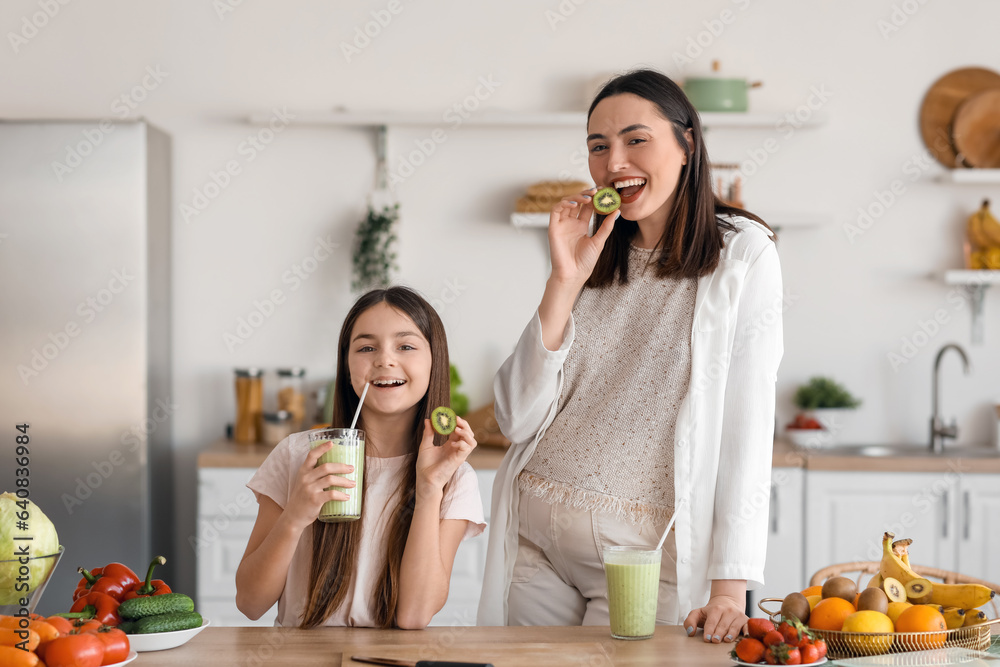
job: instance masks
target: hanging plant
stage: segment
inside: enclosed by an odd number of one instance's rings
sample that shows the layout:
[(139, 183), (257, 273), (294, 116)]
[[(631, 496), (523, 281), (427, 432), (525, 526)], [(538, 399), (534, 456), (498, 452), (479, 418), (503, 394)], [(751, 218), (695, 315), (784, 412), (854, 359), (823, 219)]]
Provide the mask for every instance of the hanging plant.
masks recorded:
[(399, 216), (399, 204), (395, 203), (378, 208), (373, 205), (369, 205), (366, 217), (361, 222), (356, 230), (353, 257), (353, 270), (352, 289), (359, 293), (374, 289), (384, 288), (390, 285), (392, 272), (399, 269), (396, 263), (396, 254), (392, 246), (397, 239), (394, 228)]

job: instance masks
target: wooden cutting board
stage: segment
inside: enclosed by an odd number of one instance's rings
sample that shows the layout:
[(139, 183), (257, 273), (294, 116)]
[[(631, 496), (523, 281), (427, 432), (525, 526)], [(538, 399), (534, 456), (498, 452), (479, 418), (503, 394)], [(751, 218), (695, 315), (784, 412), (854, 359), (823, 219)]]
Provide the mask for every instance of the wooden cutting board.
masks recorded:
[(959, 107), (954, 118), (952, 132), (953, 142), (961, 160), (966, 166), (980, 168), (1000, 168), (1000, 87), (977, 93), (966, 99)]
[(536, 667), (549, 664), (576, 665), (591, 667), (613, 667), (613, 662), (600, 643), (560, 643), (556, 647), (548, 643), (527, 643), (510, 646), (493, 643), (463, 643), (449, 647), (420, 645), (405, 645), (352, 649), (343, 656), (343, 666), (368, 664), (349, 660), (350, 656), (384, 657), (406, 660), (432, 660), (489, 663), (497, 667)]
[(989, 89), (1000, 88), (1000, 74), (984, 68), (973, 67), (955, 70), (944, 75), (931, 86), (924, 98), (921, 106), (919, 120), (921, 135), (925, 144), (932, 155), (947, 168), (954, 168), (962, 165), (957, 164), (957, 153), (952, 142), (951, 129), (955, 114), (961, 104), (972, 95)]

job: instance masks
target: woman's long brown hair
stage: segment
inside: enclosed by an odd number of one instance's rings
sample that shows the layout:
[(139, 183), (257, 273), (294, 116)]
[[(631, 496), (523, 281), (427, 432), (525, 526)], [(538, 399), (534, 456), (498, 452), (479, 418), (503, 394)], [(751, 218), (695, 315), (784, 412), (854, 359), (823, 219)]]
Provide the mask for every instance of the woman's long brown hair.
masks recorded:
[[(363, 500), (362, 518), (358, 521), (342, 523), (313, 522), (313, 546), (309, 580), (309, 597), (300, 628), (319, 626), (345, 602), (357, 564), (362, 531), (373, 529), (384, 513), (388, 513), (386, 554), (381, 573), (370, 592), (376, 624), (386, 629), (395, 625), (401, 564), (415, 502), (416, 471), (415, 462), (406, 469), (387, 507), (374, 507)], [(416, 455), (422, 438), (424, 421), (436, 406), (450, 406), (450, 379), (448, 349), (443, 324), (433, 307), (417, 293), (406, 287), (394, 286), (387, 289), (371, 291), (360, 297), (348, 313), (340, 332), (334, 396), (333, 426), (348, 427), (360, 400), (350, 381), (348, 357), (351, 334), (359, 316), (373, 306), (383, 302), (409, 317), (429, 343), (432, 358), (428, 390), (418, 404), (410, 437), (409, 450)], [(369, 451), (378, 451), (378, 444), (368, 439), (365, 444)], [(368, 484), (368, 476), (364, 475), (363, 495)], [(364, 429), (363, 419), (357, 427)]]
[[(656, 260), (657, 276), (698, 277), (710, 273), (718, 266), (724, 231), (736, 231), (736, 226), (722, 216), (734, 215), (747, 217), (767, 226), (762, 219), (742, 209), (724, 204), (712, 190), (711, 170), (698, 114), (679, 86), (668, 77), (654, 70), (640, 69), (614, 78), (604, 85), (593, 101), (588, 112), (588, 121), (599, 102), (611, 96), (630, 93), (652, 102), (660, 114), (672, 124), (675, 138), (687, 156), (687, 164), (682, 166), (665, 230), (658, 242)], [(636, 222), (619, 218), (586, 285), (591, 288), (612, 284), (616, 275), (621, 283), (628, 283), (629, 243), (639, 230)], [(598, 227), (605, 217), (599, 215)], [(689, 131), (691, 137), (690, 144), (686, 135)]]

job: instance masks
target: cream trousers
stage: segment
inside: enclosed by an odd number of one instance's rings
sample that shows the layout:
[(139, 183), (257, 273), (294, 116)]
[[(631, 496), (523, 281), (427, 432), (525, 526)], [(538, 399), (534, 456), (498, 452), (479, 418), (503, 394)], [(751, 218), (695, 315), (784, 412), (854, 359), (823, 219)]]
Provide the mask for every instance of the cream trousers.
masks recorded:
[[(605, 512), (575, 509), (561, 504), (551, 504), (533, 495), (521, 493), (519, 501), (519, 542), (508, 599), (508, 625), (535, 626), (610, 625), (607, 590), (602, 553), (605, 546), (655, 546), (667, 522), (656, 523), (649, 521), (634, 525)], [(674, 534), (672, 530), (663, 547), (657, 610), (657, 624), (666, 624), (677, 618), (676, 553)]]

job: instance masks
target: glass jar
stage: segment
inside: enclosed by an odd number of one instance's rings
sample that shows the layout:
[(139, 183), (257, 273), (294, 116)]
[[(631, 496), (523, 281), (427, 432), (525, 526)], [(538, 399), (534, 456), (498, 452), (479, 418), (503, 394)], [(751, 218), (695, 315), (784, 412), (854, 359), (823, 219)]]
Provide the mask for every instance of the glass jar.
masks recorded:
[(306, 411), (306, 399), (304, 385), (305, 368), (300, 367), (277, 369), (278, 380), (277, 407), (278, 411), (287, 411), (291, 416), (291, 425), (293, 432), (301, 430), (304, 422)]
[(236, 411), (236, 418), (233, 433), (233, 440), (240, 443), (254, 443), (258, 441), (260, 433), (260, 419), (263, 401), (263, 392), (262, 371), (257, 368), (236, 368), (235, 373)]
[(268, 412), (262, 413), (262, 429), (260, 441), (264, 444), (270, 446), (275, 446), (285, 438), (295, 432), (292, 426), (292, 416), (288, 411), (282, 410), (275, 412)]

